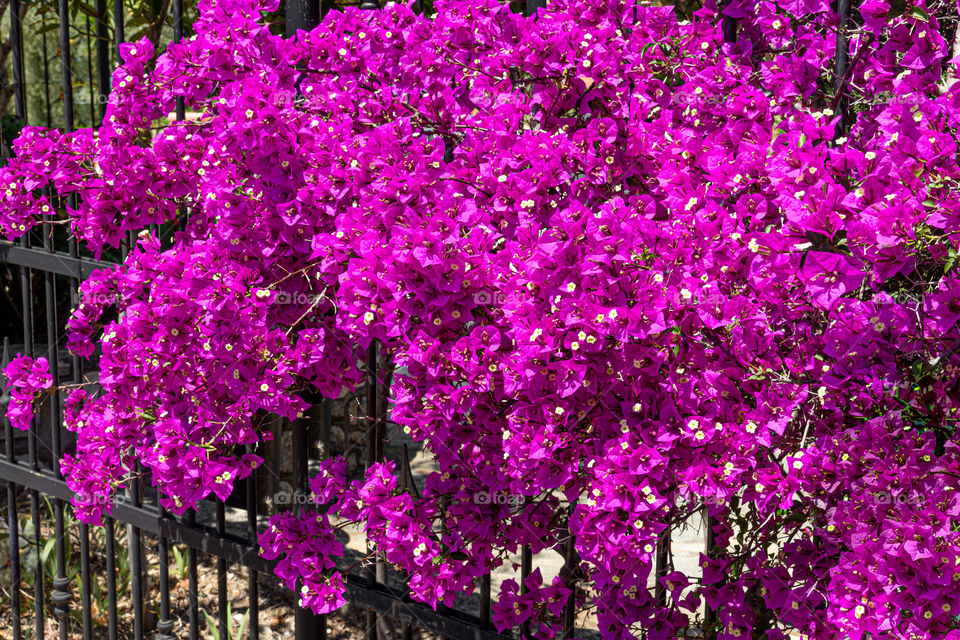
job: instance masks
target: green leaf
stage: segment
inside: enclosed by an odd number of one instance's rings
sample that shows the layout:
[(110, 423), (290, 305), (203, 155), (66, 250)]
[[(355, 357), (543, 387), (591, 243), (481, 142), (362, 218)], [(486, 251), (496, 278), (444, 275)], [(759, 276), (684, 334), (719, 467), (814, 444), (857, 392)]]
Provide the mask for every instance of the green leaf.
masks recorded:
[(116, 552), (117, 568), (120, 574), (124, 574), (129, 572), (128, 565), (128, 557), (125, 549), (116, 541), (115, 545), (116, 547)]
[(950, 272), (954, 266), (957, 256), (956, 250), (950, 249), (948, 252), (948, 258), (945, 263), (944, 272), (945, 274)]
[(929, 14), (924, 10), (919, 7), (912, 7), (909, 13), (909, 15), (925, 22), (929, 22), (930, 18)]
[(243, 634), (249, 619), (250, 612), (248, 608), (245, 614), (238, 626), (233, 637), (237, 640), (243, 637)]
[(214, 640), (219, 640), (219, 630), (218, 626), (211, 615), (204, 609), (202, 609), (202, 613), (203, 613), (208, 625), (208, 629), (213, 636)]
[(56, 574), (56, 558), (50, 559), (50, 555), (56, 544), (56, 538), (51, 538), (46, 541), (41, 550), (39, 557), (40, 564), (44, 566), (44, 568), (49, 570), (51, 577)]
[(98, 16), (96, 9), (91, 5), (87, 3), (81, 2), (75, 3), (75, 11), (79, 9), (79, 12), (84, 14), (92, 18), (96, 19)]
[(915, 378), (919, 378), (923, 372), (923, 362), (921, 358), (916, 358), (911, 364), (911, 370)]

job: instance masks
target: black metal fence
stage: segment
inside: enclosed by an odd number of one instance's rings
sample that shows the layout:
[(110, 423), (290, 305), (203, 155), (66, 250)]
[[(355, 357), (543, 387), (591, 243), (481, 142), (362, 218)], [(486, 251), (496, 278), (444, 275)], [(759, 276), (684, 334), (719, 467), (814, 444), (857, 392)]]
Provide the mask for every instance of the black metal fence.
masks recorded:
[[(212, 501), (208, 512), (189, 511), (185, 517), (175, 517), (161, 509), (142, 477), (130, 482), (101, 531), (72, 519), (71, 494), (60, 473), (59, 459), (70, 443), (62, 425), (61, 398), (55, 394), (30, 431), (22, 435), (3, 420), (5, 456), (0, 457), (0, 481), (6, 482), (6, 522), (8, 542), (10, 617), (0, 620), (0, 638), (41, 640), (50, 634), (45, 620), (52, 609), (60, 640), (97, 637), (172, 640), (181, 637), (198, 638), (215, 630), (218, 640), (234, 640), (228, 568), (242, 567), (246, 574), (245, 595), (250, 640), (259, 640), (263, 577), (272, 575), (272, 563), (260, 558), (256, 538), (261, 517), (272, 505), (264, 505), (264, 475), (256, 474), (239, 484), (228, 508), (240, 520), (228, 528), (226, 503)], [(0, 242), (0, 263), (19, 276), (1, 284), (8, 292), (19, 289), (20, 301), (8, 300), (11, 318), (5, 319), (4, 364), (13, 349), (48, 358), (56, 384), (87, 382), (83, 361), (60, 348), (67, 309), (76, 305), (79, 281), (105, 264), (84, 256), (74, 239), (51, 220), (16, 243)], [(390, 579), (383, 562), (369, 562), (361, 572), (347, 575), (347, 601), (365, 610), (364, 625), (367, 640), (409, 640), (417, 630), (442, 636), (494, 640), (503, 637), (491, 625), (491, 575), (483, 577), (473, 612), (442, 607), (437, 611), (411, 600), (400, 582)], [(95, 0), (92, 30), (87, 17), (86, 77), (93, 121), (105, 111), (112, 61), (124, 36), (124, 3), (115, 0), (111, 17), (106, 0)], [(320, 439), (327, 450), (333, 418), (332, 401), (322, 401), (310, 415), (285, 426), (292, 457), (291, 486), (306, 495), (312, 445)], [(377, 375), (378, 354), (374, 345), (367, 356), (367, 380), (361, 418), (366, 465), (383, 457), (386, 423), (385, 390)], [(63, 127), (73, 130), (76, 80), (71, 65), (71, 21), (68, 0), (58, 0)], [(12, 65), (16, 117), (27, 120), (20, 0), (10, 0)], [(312, 28), (329, 8), (327, 0), (286, 0), (286, 32)], [(298, 608), (291, 596), (296, 640), (327, 638), (327, 618)], [(200, 619), (201, 561), (212, 561), (217, 595), (217, 616)], [(186, 583), (188, 595), (185, 629), (174, 629), (171, 599), (173, 583)], [(667, 575), (671, 563), (669, 531), (661, 540), (656, 556), (656, 577)], [(835, 75), (839, 94), (846, 71), (846, 35), (840, 30)], [(183, 36), (183, 0), (171, 0), (173, 39)], [(533, 557), (528, 546), (520, 552), (520, 585), (532, 571)], [(565, 614), (565, 638), (573, 637), (576, 613), (572, 598)], [(736, 20), (723, 18), (723, 40), (733, 43), (737, 35)], [(568, 573), (577, 561), (571, 535), (564, 564)], [(400, 461), (404, 483), (413, 482), (405, 448)], [(525, 10), (532, 14), (545, 0), (526, 0)], [(839, 0), (844, 28), (850, 8), (848, 0)], [(716, 624), (716, 612), (706, 610), (706, 630)], [(666, 602), (666, 591), (659, 584), (654, 588), (658, 601)], [(379, 9), (377, 0), (363, 0), (361, 8)], [(707, 527), (707, 551), (713, 549), (711, 527)], [(118, 604), (123, 598), (131, 602), (129, 611)], [(530, 629), (513, 630), (524, 638)], [(176, 116), (185, 117), (182, 102)]]

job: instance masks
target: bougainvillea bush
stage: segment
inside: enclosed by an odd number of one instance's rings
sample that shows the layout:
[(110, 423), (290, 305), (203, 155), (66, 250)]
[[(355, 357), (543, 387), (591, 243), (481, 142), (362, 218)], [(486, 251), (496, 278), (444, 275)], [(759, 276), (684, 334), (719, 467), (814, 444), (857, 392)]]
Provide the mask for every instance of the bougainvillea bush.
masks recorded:
[[(27, 128), (3, 176), (3, 232), (13, 239), (54, 215), (96, 253), (151, 225), (176, 222), (179, 230), (168, 243), (143, 230), (125, 261), (86, 280), (69, 323), (69, 347), (84, 357), (101, 348), (99, 387), (71, 391), (65, 419), (79, 444), (62, 462), (80, 517), (96, 524), (137, 461), (150, 473), (168, 509), (180, 514), (212, 492), (223, 499), (261, 458), (233, 452), (264, 441), (263, 415), (298, 416), (310, 392), (336, 397), (364, 380), (363, 353), (374, 342), (395, 367), (390, 424), (424, 443), (439, 465), (420, 496), (400, 490), (392, 462), (375, 465), (362, 481), (348, 481), (343, 460), (328, 460), (310, 486), (324, 510), (276, 515), (260, 542), (282, 578), (318, 613), (344, 603), (330, 515), (362, 523), (388, 562), (410, 573), (413, 597), (436, 606), (467, 590), (524, 544), (562, 551), (572, 531), (580, 564), (565, 580), (506, 581), (492, 615), (499, 630), (526, 622), (539, 639), (560, 633), (565, 603), (595, 611), (604, 638), (669, 638), (699, 620), (703, 603), (718, 611), (719, 638), (783, 638), (791, 628), (818, 639), (960, 638), (960, 522), (958, 421), (960, 169), (956, 163), (960, 92), (943, 81), (953, 66), (933, 8), (866, 0), (853, 12), (848, 73), (833, 76), (838, 17), (823, 0), (735, 2), (724, 10), (740, 21), (736, 44), (723, 43), (717, 9), (709, 3), (683, 22), (671, 10), (612, 0), (553, 0), (533, 18), (514, 14), (491, 0), (439, 0), (431, 17), (394, 3), (379, 11), (332, 13), (315, 29), (284, 40), (252, 17), (276, 8), (247, 0), (204, 0), (194, 36), (156, 57), (148, 41), (125, 45), (103, 128), (73, 132)], [(701, 573), (664, 575), (665, 603), (652, 590), (656, 543), (666, 530), (698, 517), (705, 507), (715, 520), (716, 554), (701, 557)], [(16, 426), (26, 427), (34, 404), (53, 391), (43, 363), (19, 358), (10, 372)], [(188, 122), (169, 122), (177, 97), (201, 116)], [(841, 130), (837, 85), (850, 105), (849, 130)], [(58, 210), (49, 190), (78, 203)]]

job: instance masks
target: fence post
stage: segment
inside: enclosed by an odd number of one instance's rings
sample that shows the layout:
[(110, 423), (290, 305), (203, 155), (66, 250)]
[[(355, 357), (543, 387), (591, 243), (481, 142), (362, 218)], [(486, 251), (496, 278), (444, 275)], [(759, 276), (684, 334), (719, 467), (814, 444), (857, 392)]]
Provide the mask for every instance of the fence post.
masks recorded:
[(122, 65), (122, 59), (120, 51), (120, 45), (124, 43), (125, 39), (124, 30), (125, 21), (124, 10), (124, 2), (113, 2), (114, 41), (116, 60), (116, 66)]
[(729, 44), (734, 44), (737, 39), (737, 19), (723, 14), (721, 22), (721, 30), (724, 43)]
[[(14, 640), (20, 640), (22, 636), (21, 621), (20, 617), (21, 597), (20, 593), (21, 585), (20, 540), (18, 509), (17, 504), (17, 486), (12, 482), (7, 482), (7, 504), (9, 556), (10, 560), (12, 631)], [(0, 422), (4, 426), (6, 449), (6, 458), (9, 463), (16, 463), (15, 446), (13, 428), (5, 413), (3, 418)], [(3, 340), (3, 350), (0, 365), (4, 370), (10, 361), (9, 349), (9, 338), (5, 336)], [(7, 407), (10, 399), (10, 393), (5, 383), (0, 394), (0, 403)]]
[[(837, 9), (840, 19), (837, 31), (836, 45), (834, 93), (836, 97), (846, 89), (845, 77), (848, 69), (849, 57), (849, 39), (847, 31), (851, 6), (850, 0), (839, 0)], [(840, 115), (836, 133), (837, 137), (845, 135), (849, 125), (848, 102), (845, 96), (840, 95), (837, 101), (837, 108)]]
[[(703, 506), (703, 516), (706, 530), (705, 555), (712, 558), (716, 547), (714, 528), (718, 523), (717, 518), (709, 513), (709, 505)], [(703, 637), (707, 640), (715, 640), (718, 634), (717, 629), (715, 628), (718, 618), (716, 610), (705, 604)]]
[[(286, 0), (286, 35), (290, 38), (295, 37), (298, 30), (310, 31), (320, 23), (320, 0)], [(304, 496), (307, 484), (308, 442), (307, 434), (308, 418), (299, 418), (293, 424), (293, 436), (295, 483), (295, 493), (298, 500), (297, 509), (301, 509), (300, 499)], [(295, 640), (324, 640), (326, 636), (326, 616), (317, 615), (299, 605), (295, 612)]]
[(672, 528), (669, 524), (659, 535), (655, 551), (655, 581), (654, 590), (656, 605), (659, 607), (667, 607), (667, 591), (664, 585), (661, 581), (669, 572), (670, 558), (671, 554)]
[(573, 517), (576, 505), (576, 500), (568, 508), (568, 523), (567, 532), (568, 536), (564, 556), (565, 563), (560, 571), (564, 581), (571, 591), (564, 609), (564, 620), (563, 639), (569, 640), (575, 637), (576, 625), (578, 586), (580, 558), (576, 548), (576, 534), (569, 526), (569, 522)]
[[(373, 339), (367, 349), (366, 366), (367, 371), (366, 390), (366, 435), (365, 470), (369, 470), (372, 465), (382, 460), (384, 456), (384, 436), (380, 418), (381, 397), (379, 391), (380, 370), (378, 342)], [(386, 582), (386, 567), (377, 550), (367, 539), (367, 552), (375, 557), (373, 565), (366, 568), (364, 572), (368, 585)], [(368, 640), (375, 640), (388, 634), (380, 632), (380, 628), (385, 621), (372, 609), (366, 613), (366, 636)]]
[(10, 42), (13, 58), (12, 62), (15, 105), (16, 115), (22, 119), (26, 119), (26, 106), (23, 57), (22, 26), (22, 12), (20, 0), (10, 0)]
[[(109, 37), (107, 21), (107, 5), (106, 0), (96, 0), (95, 9), (97, 15), (95, 20), (96, 42), (97, 88), (97, 100), (99, 107), (99, 116), (101, 120), (106, 115), (107, 99), (110, 92), (111, 77), (109, 43)], [(93, 122), (91, 126), (96, 126), (97, 122)]]
[[(366, 411), (367, 415), (366, 436), (366, 469), (383, 459), (384, 425), (379, 418), (381, 400), (379, 396), (378, 359), (378, 344), (374, 338), (369, 345), (367, 355), (367, 394)], [(365, 576), (369, 584), (386, 583), (386, 567), (378, 551), (367, 540), (367, 553), (374, 553), (376, 559), (373, 566), (366, 569)], [(384, 630), (381, 634), (381, 628), (387, 621), (372, 610), (368, 610), (366, 616), (366, 640), (373, 640), (390, 635)], [(362, 10), (380, 10), (379, 0), (362, 0), (359, 7)]]
[(286, 0), (286, 33), (287, 37), (294, 37), (299, 29), (309, 31), (319, 24), (320, 18), (320, 11), (319, 0)]
[[(293, 433), (294, 479), (294, 508), (299, 514), (307, 510), (304, 500), (309, 493), (308, 475), (309, 447), (308, 429), (310, 422), (309, 418), (305, 415), (292, 423)], [(326, 616), (318, 615), (298, 605), (296, 610), (295, 621), (295, 640), (326, 640)], [(310, 397), (312, 402), (315, 398)]]
[[(54, 500), (57, 564), (51, 597), (60, 628), (60, 640), (67, 640), (69, 632), (71, 593), (71, 581), (66, 574), (66, 560), (70, 554), (65, 528), (65, 503), (59, 498)], [(64, 123), (64, 129), (69, 132), (74, 128), (69, 12), (67, 0), (59, 0), (58, 4)], [(60, 383), (58, 349), (56, 337), (57, 329), (56, 315), (55, 278), (53, 273), (47, 272), (44, 279), (47, 319), (47, 354), (55, 386)], [(58, 395), (54, 394), (50, 399), (53, 470), (58, 479), (62, 479), (60, 459), (62, 453), (61, 440), (61, 415)], [(44, 248), (53, 253), (55, 249), (53, 239), (53, 227), (44, 223)], [(71, 197), (70, 204), (76, 207), (76, 203)]]

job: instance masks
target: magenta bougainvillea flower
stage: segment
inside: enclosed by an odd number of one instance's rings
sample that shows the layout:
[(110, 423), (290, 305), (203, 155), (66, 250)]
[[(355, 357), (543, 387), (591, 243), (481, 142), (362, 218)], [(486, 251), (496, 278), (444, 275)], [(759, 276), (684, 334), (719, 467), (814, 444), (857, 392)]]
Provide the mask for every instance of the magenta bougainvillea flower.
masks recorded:
[[(140, 463), (170, 510), (181, 514), (209, 494), (223, 498), (262, 461), (256, 453), (235, 453), (270, 439), (263, 415), (301, 416), (311, 391), (333, 398), (362, 384), (364, 352), (374, 342), (393, 367), (389, 423), (424, 444), (438, 465), (419, 492), (402, 489), (393, 463), (379, 461), (362, 480), (349, 480), (343, 460), (325, 461), (309, 485), (320, 508), (274, 515), (260, 545), (305, 606), (326, 613), (344, 603), (333, 522), (358, 522), (386, 561), (407, 572), (413, 597), (435, 607), (477, 587), (483, 575), (511, 561), (519, 546), (563, 553), (571, 536), (579, 561), (555, 579), (538, 574), (504, 583), (491, 617), (501, 631), (523, 623), (540, 639), (562, 633), (565, 605), (594, 612), (604, 639), (671, 639), (713, 607), (719, 638), (784, 638), (794, 630), (818, 640), (955, 638), (960, 617), (960, 438), (957, 434), (960, 292), (958, 275), (960, 87), (943, 82), (954, 64), (933, 5), (865, 1), (850, 28), (851, 65), (842, 84), (850, 108), (844, 132), (832, 91), (838, 18), (822, 0), (728, 2), (721, 11), (739, 20), (737, 43), (724, 43), (716, 2), (679, 21), (673, 9), (617, 0), (554, 0), (529, 19), (492, 0), (437, 0), (433, 16), (396, 3), (371, 13), (349, 7), (295, 38), (280, 38), (255, 18), (276, 2), (201, 0), (194, 35), (157, 55), (148, 41), (125, 44), (102, 128), (67, 133), (28, 126), (14, 144), (15, 155), (0, 172), (0, 229), (10, 239), (27, 233), (51, 210), (42, 193), (74, 194), (78, 205), (66, 212), (73, 233), (95, 253), (141, 231), (125, 262), (88, 278), (67, 327), (68, 348), (85, 357), (101, 350), (98, 392), (71, 391), (64, 416), (78, 443), (62, 464), (80, 518), (99, 523), (122, 479)], [(706, 510), (711, 514), (716, 550), (694, 572), (655, 573), (658, 540)], [(8, 415), (20, 429), (51, 384), (46, 362), (17, 358), (6, 372), (13, 390)], [(188, 122), (167, 121), (179, 98), (198, 116)], [(177, 231), (163, 243), (144, 227), (177, 221)]]
[(47, 358), (31, 358), (19, 355), (10, 362), (3, 373), (7, 380), (10, 391), (10, 399), (6, 410), (6, 414), (12, 426), (21, 430), (29, 430), (33, 418), (37, 402), (42, 398), (44, 392), (50, 389), (53, 385), (53, 378), (50, 372)]

